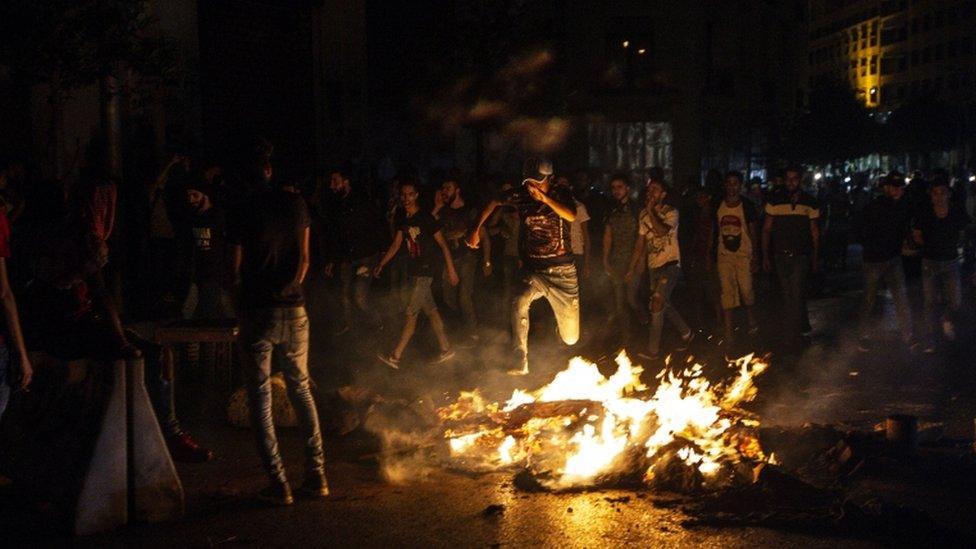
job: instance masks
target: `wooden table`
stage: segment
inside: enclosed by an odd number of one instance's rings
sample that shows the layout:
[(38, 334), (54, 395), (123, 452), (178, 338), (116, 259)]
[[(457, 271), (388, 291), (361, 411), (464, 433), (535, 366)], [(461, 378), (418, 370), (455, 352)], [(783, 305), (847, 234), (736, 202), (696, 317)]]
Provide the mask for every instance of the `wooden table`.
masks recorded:
[(231, 392), (234, 388), (233, 363), (233, 345), (237, 338), (239, 331), (236, 318), (224, 320), (180, 320), (163, 323), (155, 327), (154, 340), (163, 347), (163, 354), (164, 368), (172, 375), (175, 360), (173, 350), (173, 346), (192, 343), (211, 343), (215, 345), (215, 358), (213, 367), (210, 373), (210, 380), (216, 387), (217, 379), (217, 372), (222, 371), (225, 377), (226, 389)]

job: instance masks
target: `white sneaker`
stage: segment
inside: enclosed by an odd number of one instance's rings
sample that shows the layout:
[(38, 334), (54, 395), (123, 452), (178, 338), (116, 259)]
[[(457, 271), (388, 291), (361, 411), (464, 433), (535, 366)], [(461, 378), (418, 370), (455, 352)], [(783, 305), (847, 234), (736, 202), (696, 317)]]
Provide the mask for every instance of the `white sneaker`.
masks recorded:
[(377, 357), (378, 359), (393, 369), (399, 369), (400, 359), (394, 357), (391, 355), (378, 354)]
[(443, 351), (438, 355), (439, 356), (430, 363), (434, 364), (440, 364), (445, 362), (451, 359), (455, 356), (455, 351), (451, 349)]

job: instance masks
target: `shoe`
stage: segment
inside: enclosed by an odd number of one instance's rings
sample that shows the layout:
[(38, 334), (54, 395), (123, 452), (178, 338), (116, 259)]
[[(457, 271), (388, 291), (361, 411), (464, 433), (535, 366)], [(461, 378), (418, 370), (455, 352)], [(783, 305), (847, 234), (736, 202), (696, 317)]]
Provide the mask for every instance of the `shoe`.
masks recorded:
[(333, 337), (334, 336), (339, 336), (344, 334), (350, 331), (351, 327), (347, 324), (342, 325), (344, 326), (339, 327), (332, 332)]
[(290, 487), (287, 482), (282, 482), (272, 481), (271, 485), (259, 492), (258, 497), (261, 500), (272, 505), (279, 506), (288, 506), (294, 503), (293, 495)]
[(395, 357), (391, 355), (380, 354), (376, 357), (391, 368), (397, 370), (399, 369), (400, 359)]
[(208, 461), (213, 458), (213, 453), (210, 449), (202, 447), (188, 432), (184, 431), (175, 435), (171, 435), (167, 437), (167, 444), (172, 458), (177, 462), (190, 463), (200, 463)]
[(307, 475), (299, 491), (303, 496), (311, 498), (324, 498), (329, 496), (329, 490), (327, 481), (325, 475), (321, 473), (315, 473)]
[(697, 333), (693, 330), (689, 330), (687, 334), (681, 337), (679, 344), (676, 346), (676, 350), (681, 351), (687, 350), (694, 339)]
[(947, 320), (943, 320), (941, 324), (944, 337), (948, 341), (954, 341), (956, 337), (956, 334), (953, 322)]
[(445, 362), (453, 358), (456, 354), (453, 349), (449, 349), (441, 352), (430, 364), (440, 364)]

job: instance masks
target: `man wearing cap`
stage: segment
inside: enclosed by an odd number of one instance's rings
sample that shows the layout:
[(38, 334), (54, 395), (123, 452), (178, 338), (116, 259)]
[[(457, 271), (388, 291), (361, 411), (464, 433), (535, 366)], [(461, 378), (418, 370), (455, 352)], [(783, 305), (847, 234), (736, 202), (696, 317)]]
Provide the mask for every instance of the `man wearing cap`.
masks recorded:
[(514, 297), (512, 305), (512, 332), (517, 364), (509, 373), (515, 375), (528, 374), (527, 346), (529, 327), (529, 310), (532, 302), (542, 297), (546, 298), (554, 312), (560, 337), (568, 345), (574, 345), (579, 337), (579, 286), (570, 239), (571, 231), (570, 224), (576, 219), (576, 208), (571, 189), (552, 183), (553, 166), (548, 160), (531, 158), (526, 161), (523, 171), (524, 181), (521, 185), (508, 191), (498, 200), (490, 202), (483, 211), (476, 226), (467, 239), (467, 245), (475, 249), (479, 245), (481, 227), (498, 206), (511, 206), (518, 212), (520, 223), (519, 253), (523, 266), (524, 289)]
[(202, 177), (187, 182), (185, 190), (186, 197), (190, 210), (190, 214), (184, 235), (182, 248), (188, 289), (183, 308), (183, 317), (189, 319), (221, 319), (231, 317), (225, 282), (227, 270), (225, 236), (225, 213), (213, 204), (213, 187)]
[(883, 280), (892, 295), (896, 310), (901, 338), (906, 345), (913, 346), (911, 309), (908, 301), (901, 255), (903, 244), (908, 237), (911, 212), (904, 190), (904, 178), (901, 173), (894, 171), (881, 180), (883, 195), (876, 197), (862, 212), (862, 234), (863, 254), (862, 269), (864, 280), (864, 290), (860, 310), (859, 350), (866, 352), (872, 350), (870, 316), (875, 303), (879, 284)]

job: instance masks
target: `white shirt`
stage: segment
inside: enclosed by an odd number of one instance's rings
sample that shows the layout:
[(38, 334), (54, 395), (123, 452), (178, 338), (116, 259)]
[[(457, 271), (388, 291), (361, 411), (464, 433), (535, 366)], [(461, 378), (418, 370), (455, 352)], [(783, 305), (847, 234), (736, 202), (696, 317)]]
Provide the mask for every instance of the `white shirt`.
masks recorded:
[(675, 208), (665, 205), (659, 205), (657, 209), (657, 215), (669, 229), (665, 235), (658, 236), (654, 233), (649, 212), (645, 209), (641, 214), (639, 224), (639, 235), (646, 239), (647, 266), (652, 269), (660, 267), (670, 262), (680, 262), (680, 254), (677, 237), (678, 231), (679, 214)]
[(576, 209), (576, 215), (575, 219), (571, 224), (571, 246), (573, 255), (580, 255), (584, 254), (584, 243), (582, 223), (589, 221), (590, 218), (586, 209), (585, 205), (578, 201), (575, 201)]

